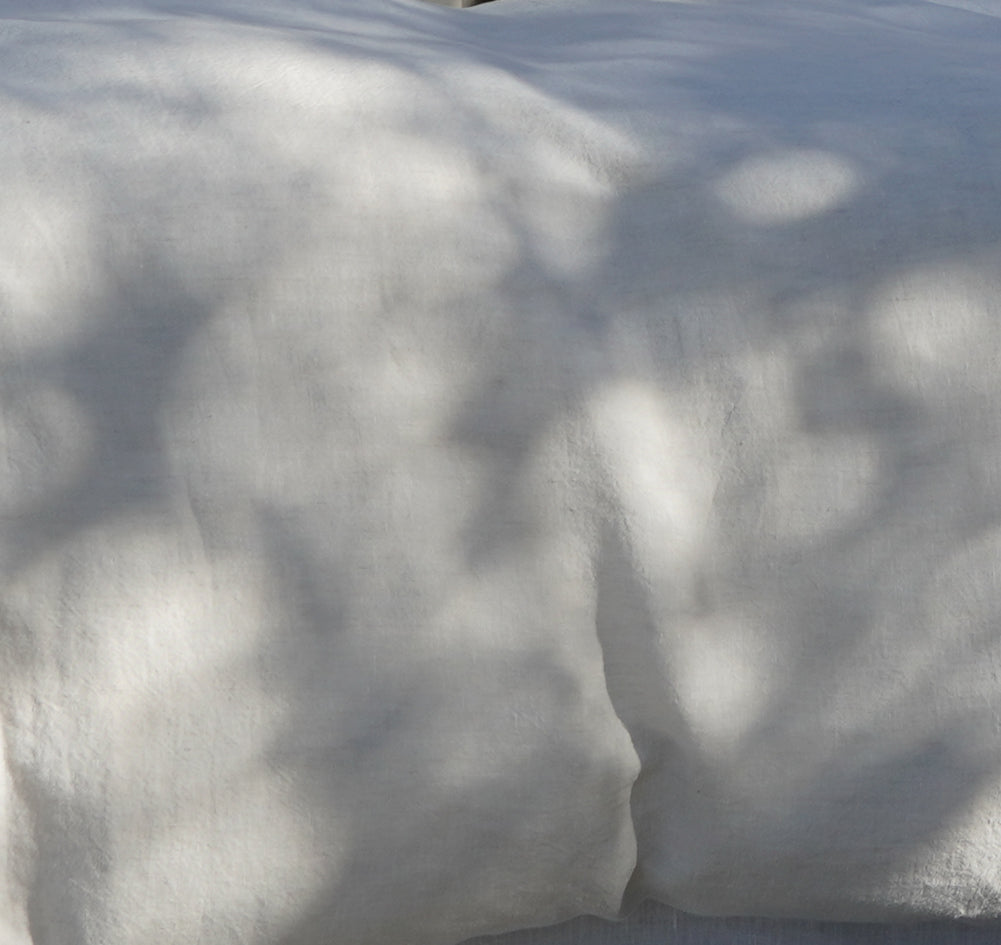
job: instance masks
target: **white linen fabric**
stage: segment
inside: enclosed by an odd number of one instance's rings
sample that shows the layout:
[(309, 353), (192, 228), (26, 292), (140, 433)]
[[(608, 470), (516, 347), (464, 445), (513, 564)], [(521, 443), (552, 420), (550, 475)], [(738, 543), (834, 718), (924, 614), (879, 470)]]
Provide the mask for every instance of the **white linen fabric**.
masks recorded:
[(16, 945), (183, 943), (439, 945), (588, 914), (612, 917), (650, 898), (695, 912), (860, 920), (1001, 915), (1001, 576), (1001, 19), (993, 2), (502, 0), (460, 12), (411, 0), (4, 2), (0, 2), (0, 667), (0, 940)]

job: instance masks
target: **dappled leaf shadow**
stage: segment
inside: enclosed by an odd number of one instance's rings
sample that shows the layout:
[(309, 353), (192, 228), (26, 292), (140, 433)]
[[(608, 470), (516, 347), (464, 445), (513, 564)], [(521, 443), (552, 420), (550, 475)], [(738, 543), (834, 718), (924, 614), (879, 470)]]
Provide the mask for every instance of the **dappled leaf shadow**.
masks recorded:
[[(3, 657), (11, 678), (3, 706), (9, 778), (29, 829), (17, 851), (36, 942), (111, 943), (158, 935), (169, 913), (179, 940), (438, 942), (595, 911), (610, 915), (651, 895), (694, 910), (822, 917), (998, 913), (997, 886), (913, 892), (928, 862), (963, 847), (960, 875), (976, 875), (984, 813), (996, 807), (997, 629), (997, 381), (1001, 78), (995, 21), (949, 10), (901, 26), (880, 5), (760, 7), (625, 3), (614, 12), (504, 1), (461, 16), (409, 3), (281, 8), (222, 3), (185, 18), (163, 3), (150, 18), (67, 21), (61, 47), (40, 24), (17, 25), (5, 77), (36, 61), (39, 82), (4, 81), (13, 136), (10, 186), (20, 239), (8, 246), (1, 386), (5, 419)], [(764, 926), (737, 921), (712, 927), (750, 938)], [(792, 925), (824, 942), (843, 932)], [(559, 935), (597, 934), (586, 919)], [(682, 918), (682, 937), (711, 928)]]

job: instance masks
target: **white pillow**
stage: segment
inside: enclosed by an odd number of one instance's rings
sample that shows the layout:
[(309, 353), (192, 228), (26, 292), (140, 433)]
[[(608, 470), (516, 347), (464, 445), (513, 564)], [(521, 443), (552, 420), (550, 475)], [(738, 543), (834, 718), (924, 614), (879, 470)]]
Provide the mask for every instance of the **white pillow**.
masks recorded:
[(440, 945), (588, 913), (612, 917), (648, 896), (696, 911), (849, 918), (997, 915), (998, 511), (1001, 82), (997, 19), (929, 4), (504, 0), (461, 13), (411, 1), (129, 3), (3, 4), (0, 271), (2, 741), (0, 927), (11, 945), (222, 942)]

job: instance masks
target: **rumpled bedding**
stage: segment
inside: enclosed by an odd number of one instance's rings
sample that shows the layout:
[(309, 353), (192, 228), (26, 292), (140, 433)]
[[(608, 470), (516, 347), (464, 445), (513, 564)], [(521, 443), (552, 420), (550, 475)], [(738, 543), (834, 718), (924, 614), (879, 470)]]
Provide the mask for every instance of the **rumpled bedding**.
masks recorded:
[(502, 0), (461, 11), (410, 0), (0, 0), (0, 941), (14, 945), (441, 945), (583, 915), (622, 916), (649, 898), (700, 914), (876, 920), (1001, 916), (1001, 10), (993, 0)]

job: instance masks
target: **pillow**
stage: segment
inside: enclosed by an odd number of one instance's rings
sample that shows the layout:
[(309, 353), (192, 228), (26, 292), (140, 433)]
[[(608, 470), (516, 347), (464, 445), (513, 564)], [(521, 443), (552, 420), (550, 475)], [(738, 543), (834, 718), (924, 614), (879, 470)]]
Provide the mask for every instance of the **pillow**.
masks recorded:
[(34, 5), (1, 3), (3, 224), (0, 228), (2, 745), (0, 919), (12, 945), (159, 942), (438, 945), (587, 914), (615, 917), (648, 897), (697, 912), (854, 919), (997, 915), (998, 533), (999, 113), (998, 19), (921, 2), (677, 3), (648, 0), (503, 0), (463, 12), (405, 0), (106, 2)]

